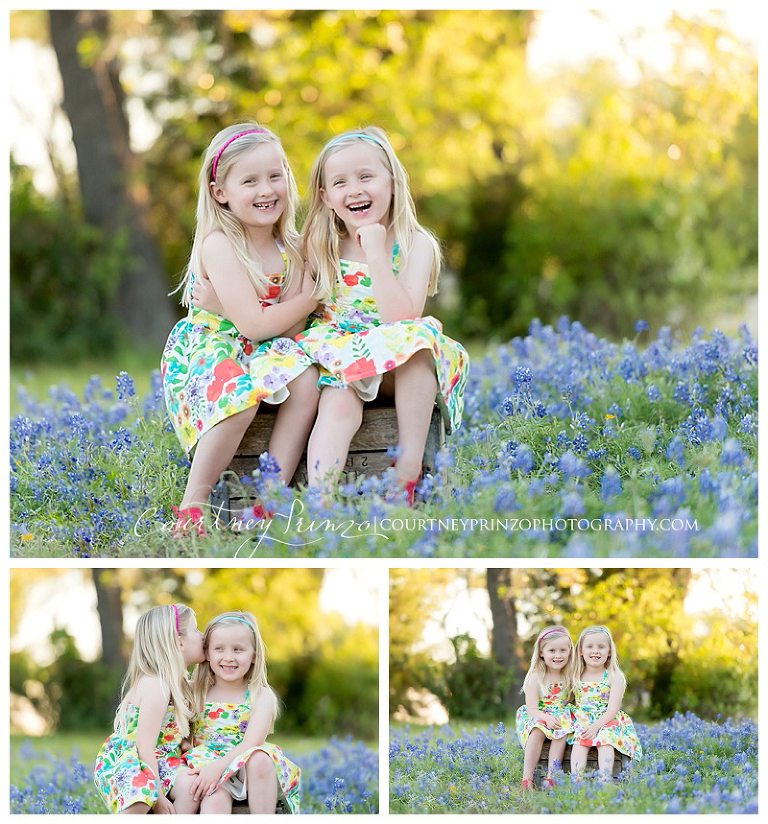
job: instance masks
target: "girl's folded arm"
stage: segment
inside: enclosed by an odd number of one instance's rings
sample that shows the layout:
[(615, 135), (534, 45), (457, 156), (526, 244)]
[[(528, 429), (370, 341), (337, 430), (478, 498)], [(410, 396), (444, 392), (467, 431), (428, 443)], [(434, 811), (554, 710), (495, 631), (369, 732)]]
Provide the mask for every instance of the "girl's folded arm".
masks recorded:
[(433, 261), (433, 249), (425, 234), (418, 231), (414, 234), (412, 247), (407, 260), (397, 276), (392, 272), (391, 261), (377, 260), (369, 261), (369, 268), (377, 307), (383, 323), (406, 319), (414, 319), (422, 316), (427, 296), (430, 274)]
[(603, 725), (608, 723), (615, 718), (621, 706), (626, 686), (626, 681), (623, 675), (615, 675), (612, 680), (609, 700), (606, 710), (600, 718), (601, 724)]
[(287, 301), (263, 308), (255, 289), (244, 267), (235, 254), (230, 242), (221, 232), (214, 232), (205, 239), (202, 248), (202, 260), (205, 271), (224, 311), (223, 316), (230, 320), (245, 337), (258, 341), (279, 336), (303, 319), (313, 310), (316, 303), (303, 291)]
[(540, 721), (550, 716), (539, 709), (539, 688), (537, 679), (533, 678), (528, 678), (525, 684), (524, 694), (526, 699), (525, 706), (529, 717), (536, 721)]

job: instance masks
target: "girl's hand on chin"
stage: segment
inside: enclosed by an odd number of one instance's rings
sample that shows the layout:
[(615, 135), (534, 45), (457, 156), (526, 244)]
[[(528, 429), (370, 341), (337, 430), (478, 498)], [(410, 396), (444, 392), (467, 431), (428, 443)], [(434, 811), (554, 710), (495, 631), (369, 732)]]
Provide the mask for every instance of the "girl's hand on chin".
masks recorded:
[(358, 228), (355, 233), (355, 238), (357, 242), (366, 254), (376, 251), (384, 251), (386, 241), (387, 229), (381, 223), (376, 223)]

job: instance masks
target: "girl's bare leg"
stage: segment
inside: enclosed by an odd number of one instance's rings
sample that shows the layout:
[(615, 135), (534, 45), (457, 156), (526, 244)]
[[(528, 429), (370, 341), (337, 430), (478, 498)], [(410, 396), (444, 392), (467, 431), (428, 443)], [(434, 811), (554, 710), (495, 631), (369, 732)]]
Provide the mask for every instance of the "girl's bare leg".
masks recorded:
[(408, 361), (395, 369), (395, 403), (398, 423), (400, 454), (396, 463), (396, 474), (401, 484), (418, 478), (421, 471), (423, 455), (438, 387), (434, 366), (434, 359), (428, 350), (419, 350)]
[(249, 808), (250, 814), (274, 814), (278, 795), (278, 782), (274, 763), (271, 757), (262, 752), (256, 752), (248, 760), (245, 767), (247, 779), (246, 783)]
[(309, 439), (307, 450), (308, 478), (310, 486), (327, 487), (334, 484), (346, 461), (350, 443), (362, 423), (363, 403), (353, 389), (325, 387), (320, 394), (317, 419)]
[(614, 747), (607, 745), (602, 745), (597, 748), (598, 754), (598, 769), (602, 777), (607, 778), (612, 777), (614, 762), (615, 751)]
[(150, 806), (142, 802), (135, 802), (128, 807), (122, 810), (119, 814), (147, 814), (150, 810)]
[(564, 756), (567, 738), (565, 736), (561, 738), (551, 740), (550, 744), (548, 766), (548, 777), (551, 778), (554, 771), (562, 769), (563, 760)]
[(229, 792), (222, 788), (218, 788), (212, 795), (208, 795), (201, 799), (200, 804), (200, 814), (231, 814), (232, 810), (233, 799)]
[(527, 739), (524, 751), (523, 776), (523, 780), (532, 780), (535, 768), (540, 756), (545, 736), (543, 732), (539, 729), (533, 729)]
[(589, 751), (589, 747), (583, 746), (575, 739), (572, 747), (570, 763), (571, 767), (571, 773), (575, 775), (583, 772), (587, 759)]
[(244, 434), (251, 422), (257, 410), (257, 405), (224, 419), (215, 425), (203, 435), (196, 446), (189, 475), (180, 508), (185, 509), (191, 506), (201, 507), (207, 502), (212, 489), (218, 483), (221, 473), (227, 468), (236, 452)]
[(197, 776), (182, 772), (180, 772), (176, 777), (168, 796), (172, 801), (177, 814), (193, 814), (197, 812), (201, 802), (195, 800), (190, 791), (193, 782)]
[(316, 416), (320, 394), (317, 385), (318, 372), (313, 366), (289, 383), (290, 396), (279, 406), (269, 443), (269, 452), (279, 464), (281, 478), (286, 484), (290, 483), (305, 447)]

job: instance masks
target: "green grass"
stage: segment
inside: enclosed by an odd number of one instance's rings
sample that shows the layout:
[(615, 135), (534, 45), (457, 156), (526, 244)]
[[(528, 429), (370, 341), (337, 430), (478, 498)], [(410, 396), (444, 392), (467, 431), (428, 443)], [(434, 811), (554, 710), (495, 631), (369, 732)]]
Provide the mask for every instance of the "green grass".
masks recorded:
[(109, 358), (96, 358), (70, 363), (10, 364), (10, 416), (17, 414), (22, 410), (17, 400), (17, 391), (22, 389), (38, 402), (47, 399), (49, 387), (56, 386), (65, 386), (80, 397), (89, 379), (94, 375), (100, 376), (104, 387), (114, 389), (116, 376), (121, 372), (127, 372), (134, 382), (137, 394), (142, 397), (150, 390), (150, 373), (160, 367), (160, 351), (136, 348), (127, 349)]

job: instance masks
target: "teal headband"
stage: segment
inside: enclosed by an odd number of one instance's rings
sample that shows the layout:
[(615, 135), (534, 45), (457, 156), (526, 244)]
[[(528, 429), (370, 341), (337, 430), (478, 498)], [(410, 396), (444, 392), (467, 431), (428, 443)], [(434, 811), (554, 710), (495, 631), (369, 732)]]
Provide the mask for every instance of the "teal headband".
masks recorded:
[(220, 618), (216, 619), (214, 623), (217, 623), (225, 621), (238, 621), (243, 623), (247, 626), (254, 632), (254, 627), (247, 619), (237, 616), (225, 616)]
[(384, 149), (383, 144), (375, 137), (362, 133), (349, 133), (337, 137), (328, 142), (327, 148), (340, 141), (355, 138), (361, 138), (373, 142), (381, 148)]

